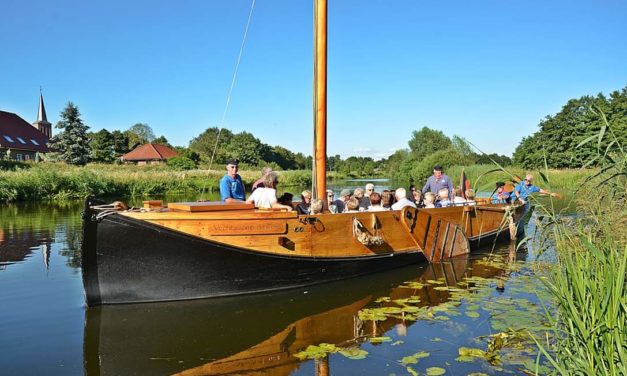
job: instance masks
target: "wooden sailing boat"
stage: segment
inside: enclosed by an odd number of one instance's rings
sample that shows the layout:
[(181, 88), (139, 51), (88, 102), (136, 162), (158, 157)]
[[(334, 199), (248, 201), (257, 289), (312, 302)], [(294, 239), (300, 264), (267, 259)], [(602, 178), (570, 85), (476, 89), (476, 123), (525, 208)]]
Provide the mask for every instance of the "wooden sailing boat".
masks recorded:
[[(374, 273), (428, 260), (434, 262), (469, 253), (472, 243), (508, 234), (504, 229), (506, 213), (512, 225), (521, 219), (525, 208), (488, 205), (425, 210), (406, 207), (400, 211), (305, 215), (289, 212), (258, 210), (247, 204), (199, 203), (170, 203), (167, 208), (156, 207), (146, 211), (118, 210), (110, 206), (101, 206), (96, 200), (88, 199), (85, 206), (82, 257), (83, 281), (88, 305), (194, 299), (245, 294), (299, 287)], [(325, 198), (326, 183), (326, 0), (317, 0), (315, 4), (315, 84), (314, 97), (315, 111), (314, 196)]]

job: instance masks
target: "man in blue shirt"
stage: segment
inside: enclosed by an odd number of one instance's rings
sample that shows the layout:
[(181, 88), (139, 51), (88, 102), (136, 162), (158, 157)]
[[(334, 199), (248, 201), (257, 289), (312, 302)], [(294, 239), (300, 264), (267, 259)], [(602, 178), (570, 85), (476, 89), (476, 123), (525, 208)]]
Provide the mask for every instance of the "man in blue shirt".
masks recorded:
[(533, 175), (528, 174), (523, 181), (520, 182), (514, 189), (511, 196), (513, 202), (518, 198), (524, 205), (527, 201), (529, 196), (533, 193), (538, 192), (542, 194), (548, 194), (552, 196), (556, 196), (556, 194), (544, 190), (532, 184), (533, 182)]
[(426, 183), (422, 189), (423, 195), (428, 192), (432, 192), (437, 195), (440, 189), (447, 188), (449, 193), (449, 197), (453, 197), (452, 191), (453, 187), (452, 183), (450, 179), (447, 175), (442, 173), (442, 166), (436, 165), (433, 170), (433, 175), (429, 177)]
[(231, 159), (227, 161), (226, 168), (226, 174), (220, 181), (220, 188), (221, 200), (226, 203), (245, 201), (245, 192), (242, 180), (239, 174), (237, 173), (239, 168), (239, 163), (238, 159)]

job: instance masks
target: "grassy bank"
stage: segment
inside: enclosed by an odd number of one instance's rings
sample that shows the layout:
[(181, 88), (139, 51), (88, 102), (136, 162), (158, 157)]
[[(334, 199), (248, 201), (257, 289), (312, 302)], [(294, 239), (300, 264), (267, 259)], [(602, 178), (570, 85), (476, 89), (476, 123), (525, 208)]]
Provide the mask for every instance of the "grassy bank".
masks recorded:
[[(179, 171), (171, 169), (166, 166), (146, 166), (142, 167), (127, 165), (123, 166), (90, 164), (84, 167), (79, 167), (56, 163), (38, 163), (26, 168), (0, 172), (0, 202), (80, 199), (91, 194), (112, 197), (140, 197), (170, 194), (185, 194), (218, 191), (219, 181), (224, 174), (224, 170), (201, 170)], [(285, 171), (279, 172), (281, 186), (307, 186), (311, 184), (311, 171)], [(258, 170), (239, 171), (245, 183), (248, 187), (261, 176)], [(335, 174), (330, 174), (329, 179), (338, 178)]]

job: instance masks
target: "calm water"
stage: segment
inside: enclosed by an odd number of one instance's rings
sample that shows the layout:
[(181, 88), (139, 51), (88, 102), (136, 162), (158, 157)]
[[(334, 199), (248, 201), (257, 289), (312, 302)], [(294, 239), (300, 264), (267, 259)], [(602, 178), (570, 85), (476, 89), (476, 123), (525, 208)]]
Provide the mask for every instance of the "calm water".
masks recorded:
[[(84, 305), (80, 265), (80, 202), (59, 206), (46, 204), (2, 205), (0, 209), (0, 375), (162, 375), (179, 373), (183, 375), (263, 374), (268, 375), (392, 375), (425, 374), (429, 367), (443, 368), (448, 376), (481, 372), (488, 374), (519, 374), (524, 364), (534, 357), (528, 343), (525, 351), (503, 349), (501, 362), (493, 364), (483, 359), (458, 360), (461, 347), (486, 348), (494, 333), (509, 330), (533, 316), (541, 316), (526, 260), (528, 250), (517, 252), (507, 245), (438, 265), (420, 265), (343, 282), (273, 294), (179, 303), (134, 305), (88, 308)], [(327, 357), (314, 355), (323, 343), (333, 344)], [(420, 351), (428, 354), (412, 359)]]

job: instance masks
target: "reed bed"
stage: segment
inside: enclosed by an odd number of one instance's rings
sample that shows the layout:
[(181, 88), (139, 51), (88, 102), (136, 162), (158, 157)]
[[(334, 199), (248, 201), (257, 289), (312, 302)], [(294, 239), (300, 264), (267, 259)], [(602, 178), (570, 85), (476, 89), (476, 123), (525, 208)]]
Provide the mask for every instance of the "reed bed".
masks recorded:
[(581, 188), (576, 193), (575, 201), (579, 209), (576, 223), (565, 224), (552, 208), (539, 206), (542, 215), (548, 219), (549, 233), (553, 239), (557, 265), (549, 270), (543, 281), (553, 298), (553, 307), (546, 310), (554, 335), (552, 340), (537, 342), (541, 352), (553, 366), (555, 375), (627, 375), (627, 256), (627, 152), (605, 118), (603, 113), (598, 111), (605, 124), (598, 134), (580, 143), (578, 147), (590, 142), (596, 142), (600, 145), (603, 138), (608, 137), (611, 141), (605, 150), (599, 149), (599, 155), (595, 158), (603, 167), (586, 177)]
[[(60, 163), (27, 164), (29, 168), (10, 170), (0, 170), (0, 202), (33, 201), (58, 201), (84, 198), (89, 195), (108, 197), (141, 197), (178, 194), (200, 194), (219, 191), (219, 181), (224, 174), (224, 170), (194, 170), (180, 171), (164, 166), (147, 166), (92, 164), (82, 167), (72, 166)], [(297, 170), (295, 171), (279, 171), (281, 187), (298, 186), (311, 186), (311, 171)], [(257, 170), (239, 171), (246, 186), (250, 187), (262, 174)], [(329, 180), (338, 178), (337, 174), (329, 174)]]
[[(501, 168), (494, 165), (474, 165), (470, 166), (455, 166), (446, 172), (451, 178), (454, 183), (458, 186), (462, 170), (464, 171), (472, 186), (477, 191), (492, 191), (495, 187), (495, 182), (500, 181), (509, 181), (516, 177), (524, 178), (527, 173), (533, 174), (536, 179), (537, 184), (547, 189), (569, 195), (573, 193), (582, 184), (585, 179), (597, 170), (593, 169), (564, 169), (556, 170), (552, 169), (540, 172), (535, 172), (513, 167)], [(549, 180), (545, 182), (543, 178)]]
[[(627, 375), (627, 291), (626, 287), (627, 247), (619, 238), (624, 238), (624, 227), (615, 233), (605, 228), (592, 227), (589, 220), (582, 219), (576, 226), (560, 224), (554, 224), (551, 232), (554, 237), (557, 267), (551, 268), (548, 274), (542, 279), (553, 299), (551, 306), (546, 312), (553, 326), (553, 340), (545, 342), (538, 340), (539, 349), (547, 358), (553, 366), (557, 375)], [(623, 220), (627, 211), (623, 202), (622, 208)]]

